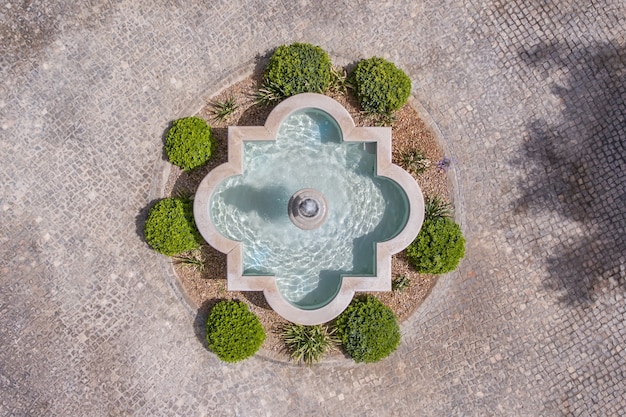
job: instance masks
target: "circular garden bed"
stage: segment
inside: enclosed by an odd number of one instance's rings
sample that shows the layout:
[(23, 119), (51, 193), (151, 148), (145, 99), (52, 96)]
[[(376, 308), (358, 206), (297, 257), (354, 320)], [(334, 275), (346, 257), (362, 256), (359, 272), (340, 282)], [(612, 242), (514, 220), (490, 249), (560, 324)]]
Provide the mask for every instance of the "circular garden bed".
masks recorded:
[[(430, 224), (429, 233), (420, 234), (411, 247), (392, 257), (393, 291), (357, 296), (354, 305), (375, 305), (382, 317), (395, 316), (400, 323), (408, 318), (426, 298), (437, 281), (437, 276), (417, 271), (435, 271), (443, 273), (453, 269), (463, 255), (463, 239), (457, 225), (449, 218), (451, 190), (446, 172), (451, 162), (443, 153), (434, 133), (420, 117), (418, 113), (406, 100), (410, 87), (410, 80), (392, 64), (378, 58), (374, 58), (358, 63), (350, 78), (344, 68), (331, 67), (328, 75), (323, 71), (322, 82), (329, 87), (312, 92), (324, 93), (342, 104), (352, 116), (357, 126), (388, 125), (392, 127), (393, 161), (412, 174), (421, 188), (427, 203), (425, 225)], [(302, 340), (342, 343), (344, 351), (356, 360), (369, 361), (381, 359), (398, 346), (395, 341), (390, 351), (379, 357), (368, 352), (354, 353), (350, 349), (360, 349), (348, 340), (357, 340), (372, 329), (356, 329), (356, 339), (350, 339), (351, 325), (345, 314), (335, 321), (342, 324), (335, 335), (333, 328), (316, 329), (290, 324), (270, 308), (261, 292), (227, 292), (226, 271), (226, 256), (200, 240), (199, 248), (171, 256), (175, 271), (187, 295), (198, 306), (200, 317), (207, 317), (216, 303), (226, 300), (237, 300), (245, 303), (250, 311), (257, 316), (265, 331), (262, 347), (276, 355), (291, 353), (292, 357), (310, 363), (320, 359), (325, 350), (316, 356), (310, 346), (298, 346)], [(254, 73), (217, 94), (192, 118), (187, 118), (186, 124), (201, 125), (198, 131), (206, 135), (206, 128), (197, 119), (207, 122), (212, 145), (208, 150), (199, 147), (208, 161), (203, 166), (194, 160), (192, 165), (179, 164), (172, 167), (165, 189), (165, 195), (186, 201), (193, 196), (199, 183), (210, 170), (227, 161), (227, 126), (261, 126), (286, 87), (279, 85), (267, 77), (270, 73), (281, 79), (296, 79), (292, 69), (281, 65), (273, 58), (279, 53), (291, 60), (289, 53), (280, 46), (270, 60), (265, 72)], [(389, 97), (389, 91), (377, 90), (377, 85), (367, 86), (369, 80), (367, 71), (382, 71), (398, 85), (382, 86), (393, 89), (390, 99), (380, 102), (380, 97)], [(294, 43), (298, 53), (319, 54), (315, 47)], [(295, 82), (288, 87), (295, 90), (288, 94), (302, 93), (308, 85)], [(424, 256), (429, 247), (440, 248), (442, 255)], [(189, 215), (179, 203), (182, 218)], [(365, 101), (371, 109), (368, 113), (363, 110)], [(150, 225), (150, 214), (146, 226), (146, 238)], [(446, 256), (456, 257), (451, 263), (447, 261)], [(325, 58), (320, 54), (322, 64), (326, 66)], [(377, 304), (372, 304), (370, 297), (375, 297)], [(188, 136), (196, 139), (195, 132)], [(345, 311), (355, 311), (356, 306)]]

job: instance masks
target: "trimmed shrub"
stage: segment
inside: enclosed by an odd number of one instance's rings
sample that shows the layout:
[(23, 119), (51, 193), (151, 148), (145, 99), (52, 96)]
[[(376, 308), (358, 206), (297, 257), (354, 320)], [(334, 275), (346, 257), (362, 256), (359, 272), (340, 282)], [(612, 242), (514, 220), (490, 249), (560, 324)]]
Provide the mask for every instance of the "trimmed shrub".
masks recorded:
[(225, 300), (217, 303), (212, 309), (207, 319), (206, 328), (206, 338), (209, 349), (225, 362), (238, 362), (255, 354), (261, 346), (266, 336), (263, 328), (257, 316), (248, 310), (247, 304), (239, 301)]
[(326, 352), (335, 348), (335, 346), (339, 341), (334, 335), (334, 331), (329, 331), (326, 326), (320, 325), (307, 326), (298, 324), (289, 323), (282, 327), (281, 337), (290, 353), (291, 359), (298, 363), (302, 361), (309, 365), (320, 361)]
[(169, 256), (176, 255), (199, 247), (202, 239), (195, 225), (193, 214), (193, 205), (191, 200), (180, 198), (165, 198), (156, 203), (149, 212), (144, 228), (144, 235), (147, 242), (152, 248), (159, 252)]
[(165, 148), (168, 159), (171, 163), (178, 166), (184, 170), (189, 171), (204, 165), (211, 157), (213, 146), (213, 140), (210, 126), (207, 125), (206, 120), (193, 116), (174, 121), (166, 136), (166, 141)]
[(264, 86), (271, 86), (273, 91), (279, 91), (282, 98), (305, 92), (322, 93), (326, 91), (330, 83), (331, 61), (327, 54), (321, 47), (303, 43), (295, 43), (278, 47), (269, 60), (264, 76)]
[(378, 57), (372, 57), (372, 58), (360, 61), (357, 65), (353, 72), (353, 84), (356, 89), (357, 97), (361, 106), (366, 112), (384, 115), (390, 114), (394, 111), (400, 109), (407, 101), (411, 91), (411, 80), (403, 71), (390, 62)]
[(347, 353), (357, 362), (376, 362), (386, 357), (396, 350), (400, 342), (400, 329), (395, 315), (392, 310), (372, 295), (366, 295), (355, 298), (344, 312), (339, 315), (335, 322), (337, 333)]
[(416, 239), (411, 243), (407, 249), (407, 256), (409, 260), (415, 267), (418, 272), (434, 274), (440, 274), (452, 271), (456, 268), (464, 255), (465, 247), (465, 240), (459, 226), (454, 221), (447, 217), (433, 217), (426, 218)]

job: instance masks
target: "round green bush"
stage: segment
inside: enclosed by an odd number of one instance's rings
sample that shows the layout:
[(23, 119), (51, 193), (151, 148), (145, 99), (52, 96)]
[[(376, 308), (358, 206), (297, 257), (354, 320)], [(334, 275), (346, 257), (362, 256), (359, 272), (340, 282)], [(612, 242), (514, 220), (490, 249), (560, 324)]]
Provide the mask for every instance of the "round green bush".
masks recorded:
[(347, 353), (357, 362), (376, 362), (386, 357), (396, 350), (400, 342), (400, 329), (395, 315), (392, 310), (372, 295), (366, 295), (355, 298), (344, 312), (339, 315), (335, 322), (337, 334), (340, 339)]
[(264, 84), (280, 91), (280, 95), (287, 97), (304, 92), (322, 93), (326, 91), (330, 82), (331, 61), (327, 54), (321, 47), (303, 43), (295, 43), (278, 47), (269, 60), (264, 76)]
[(436, 217), (425, 220), (417, 237), (407, 248), (407, 256), (409, 260), (415, 267), (417, 271), (422, 273), (439, 274), (445, 273), (455, 270), (464, 255), (465, 247), (465, 240), (459, 225), (447, 217)]
[(211, 133), (211, 129), (203, 119), (193, 116), (174, 121), (166, 136), (165, 150), (169, 161), (186, 171), (202, 166), (210, 159), (213, 147), (213, 139)]
[(236, 362), (248, 358), (256, 353), (265, 339), (265, 332), (259, 320), (255, 314), (249, 311), (245, 303), (238, 301), (225, 301), (217, 303), (212, 309), (207, 319), (206, 328), (206, 338), (209, 349), (225, 362)]
[(147, 243), (154, 249), (159, 252), (169, 256), (174, 255), (190, 250), (195, 249), (199, 247), (202, 239), (195, 225), (193, 214), (193, 205), (191, 200), (178, 198), (165, 198), (156, 203), (149, 212), (144, 228), (144, 235)]
[(411, 80), (403, 71), (390, 62), (378, 57), (373, 57), (359, 62), (353, 72), (353, 83), (356, 89), (357, 97), (361, 106), (366, 112), (386, 115), (401, 108), (407, 101), (411, 91)]

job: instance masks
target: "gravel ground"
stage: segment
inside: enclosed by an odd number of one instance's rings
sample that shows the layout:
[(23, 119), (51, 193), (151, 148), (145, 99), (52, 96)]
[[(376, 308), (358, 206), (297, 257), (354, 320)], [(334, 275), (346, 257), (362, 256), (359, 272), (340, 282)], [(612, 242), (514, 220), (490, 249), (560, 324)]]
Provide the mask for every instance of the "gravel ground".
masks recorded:
[[(232, 125), (252, 126), (263, 125), (272, 107), (255, 104), (254, 94), (262, 83), (262, 74), (255, 73), (247, 78), (227, 88), (211, 99), (207, 103), (196, 116), (203, 118), (211, 125), (217, 143), (211, 160), (206, 166), (187, 173), (173, 166), (166, 188), (166, 195), (192, 195), (199, 183), (210, 170), (227, 161), (227, 126)], [(224, 299), (238, 299), (247, 303), (252, 311), (259, 317), (268, 334), (263, 347), (274, 352), (282, 352), (284, 347), (279, 335), (280, 326), (287, 322), (270, 308), (261, 292), (231, 292), (226, 290), (226, 256), (205, 243), (198, 251), (181, 256), (203, 260), (202, 268), (174, 260), (176, 272), (187, 294), (201, 310), (207, 311), (218, 301)], [(403, 166), (401, 155), (410, 150), (419, 149), (431, 163), (426, 171), (418, 175), (413, 174), (423, 191), (425, 198), (436, 196), (445, 201), (450, 197), (446, 175), (438, 171), (437, 164), (444, 156), (436, 141), (434, 134), (421, 119), (416, 110), (408, 104), (397, 112), (392, 126), (393, 150), (393, 162)], [(392, 277), (406, 276), (410, 283), (404, 290), (382, 293), (372, 293), (396, 313), (400, 322), (408, 318), (430, 293), (437, 280), (436, 276), (417, 273), (408, 263), (404, 251), (392, 257)], [(374, 125), (378, 121), (360, 111), (356, 98), (348, 90), (348, 94), (334, 93), (328, 94), (347, 108), (358, 126)], [(238, 107), (226, 120), (216, 120), (213, 114), (213, 103), (224, 101), (233, 97)]]

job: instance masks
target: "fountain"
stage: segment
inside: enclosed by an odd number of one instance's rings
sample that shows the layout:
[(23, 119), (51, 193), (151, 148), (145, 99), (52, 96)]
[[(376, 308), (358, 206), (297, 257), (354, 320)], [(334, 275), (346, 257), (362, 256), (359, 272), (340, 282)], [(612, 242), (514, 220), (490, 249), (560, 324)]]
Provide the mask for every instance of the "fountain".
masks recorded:
[(391, 127), (356, 127), (349, 113), (336, 101), (323, 95), (307, 93), (290, 97), (281, 103), (270, 113), (264, 126), (229, 127), (229, 161), (212, 170), (199, 185), (194, 202), (194, 217), (199, 230), (208, 243), (227, 255), (227, 271), (228, 289), (236, 291), (263, 291), (270, 306), (280, 315), (293, 322), (304, 324), (316, 324), (330, 321), (345, 309), (356, 291), (391, 291), (391, 256), (408, 246), (418, 233), (424, 218), (424, 202), (420, 188), (409, 174), (391, 162)]

